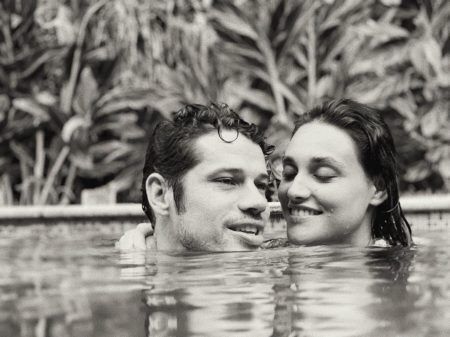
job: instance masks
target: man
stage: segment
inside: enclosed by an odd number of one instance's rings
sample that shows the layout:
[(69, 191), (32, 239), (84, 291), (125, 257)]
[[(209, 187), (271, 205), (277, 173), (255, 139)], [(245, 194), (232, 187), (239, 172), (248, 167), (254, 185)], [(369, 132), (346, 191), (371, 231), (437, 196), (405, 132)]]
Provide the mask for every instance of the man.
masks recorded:
[(256, 249), (262, 244), (264, 227), (269, 215), (265, 193), (269, 180), (264, 158), (274, 149), (265, 143), (262, 135), (255, 126), (247, 123), (225, 105), (211, 104), (210, 106), (196, 105), (187, 105), (175, 114), (173, 121), (163, 121), (156, 126), (150, 138), (144, 165), (142, 186), (144, 211), (153, 225), (153, 234), (146, 244), (142, 241), (143, 235), (149, 232), (148, 225), (139, 225), (137, 229), (127, 232), (118, 243), (120, 248), (147, 248), (165, 251), (187, 251), (191, 250), (214, 251), (235, 251)]

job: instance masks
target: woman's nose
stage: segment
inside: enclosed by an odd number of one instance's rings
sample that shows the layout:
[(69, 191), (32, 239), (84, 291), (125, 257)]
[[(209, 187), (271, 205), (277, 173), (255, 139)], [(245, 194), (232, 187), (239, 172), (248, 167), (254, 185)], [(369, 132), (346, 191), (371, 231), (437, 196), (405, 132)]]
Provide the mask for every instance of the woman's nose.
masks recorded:
[(297, 176), (289, 187), (287, 193), (289, 200), (294, 201), (301, 201), (307, 199), (311, 196), (311, 190), (306, 181), (301, 178), (302, 177)]

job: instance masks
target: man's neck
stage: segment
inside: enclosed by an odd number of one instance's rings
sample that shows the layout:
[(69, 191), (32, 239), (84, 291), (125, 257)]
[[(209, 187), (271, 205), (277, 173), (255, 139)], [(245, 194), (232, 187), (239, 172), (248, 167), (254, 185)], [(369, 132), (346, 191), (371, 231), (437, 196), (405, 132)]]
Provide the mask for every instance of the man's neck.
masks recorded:
[(172, 228), (169, 224), (162, 221), (158, 221), (158, 223), (155, 227), (155, 231), (153, 237), (153, 246), (154, 250), (163, 251), (182, 251), (186, 250), (178, 241), (176, 238), (176, 233), (172, 232)]

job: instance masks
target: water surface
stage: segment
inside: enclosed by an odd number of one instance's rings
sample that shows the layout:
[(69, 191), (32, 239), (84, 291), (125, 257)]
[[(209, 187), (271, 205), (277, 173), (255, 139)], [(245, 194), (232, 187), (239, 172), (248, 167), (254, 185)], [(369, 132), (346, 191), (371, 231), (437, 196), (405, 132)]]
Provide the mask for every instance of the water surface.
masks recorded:
[(0, 336), (117, 337), (172, 336), (418, 336), (450, 336), (450, 252), (448, 231), (422, 231), (414, 234), (420, 241), (415, 248), (354, 248), (342, 246), (294, 247), (251, 252), (206, 254), (200, 253), (183, 256), (171, 256), (159, 253), (119, 252), (112, 245), (123, 229), (101, 230), (97, 227), (81, 226), (76, 227), (60, 226), (49, 229), (42, 226), (1, 228), (0, 235)]

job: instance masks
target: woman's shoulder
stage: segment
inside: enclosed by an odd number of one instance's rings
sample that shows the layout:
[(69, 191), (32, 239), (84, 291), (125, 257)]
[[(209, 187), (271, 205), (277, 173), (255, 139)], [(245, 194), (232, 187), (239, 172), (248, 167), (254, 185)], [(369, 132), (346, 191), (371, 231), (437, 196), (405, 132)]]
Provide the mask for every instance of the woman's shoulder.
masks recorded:
[[(387, 248), (392, 247), (401, 246), (401, 244), (392, 244), (387, 241), (388, 240), (382, 239), (375, 239), (369, 246), (369, 247), (382, 248)], [(429, 243), (428, 240), (423, 240), (425, 239), (415, 237), (413, 243), (412, 241), (410, 247), (416, 246), (419, 245), (424, 245)]]
[(369, 247), (372, 247), (385, 248), (393, 246), (390, 243), (383, 239), (376, 239), (371, 243)]

